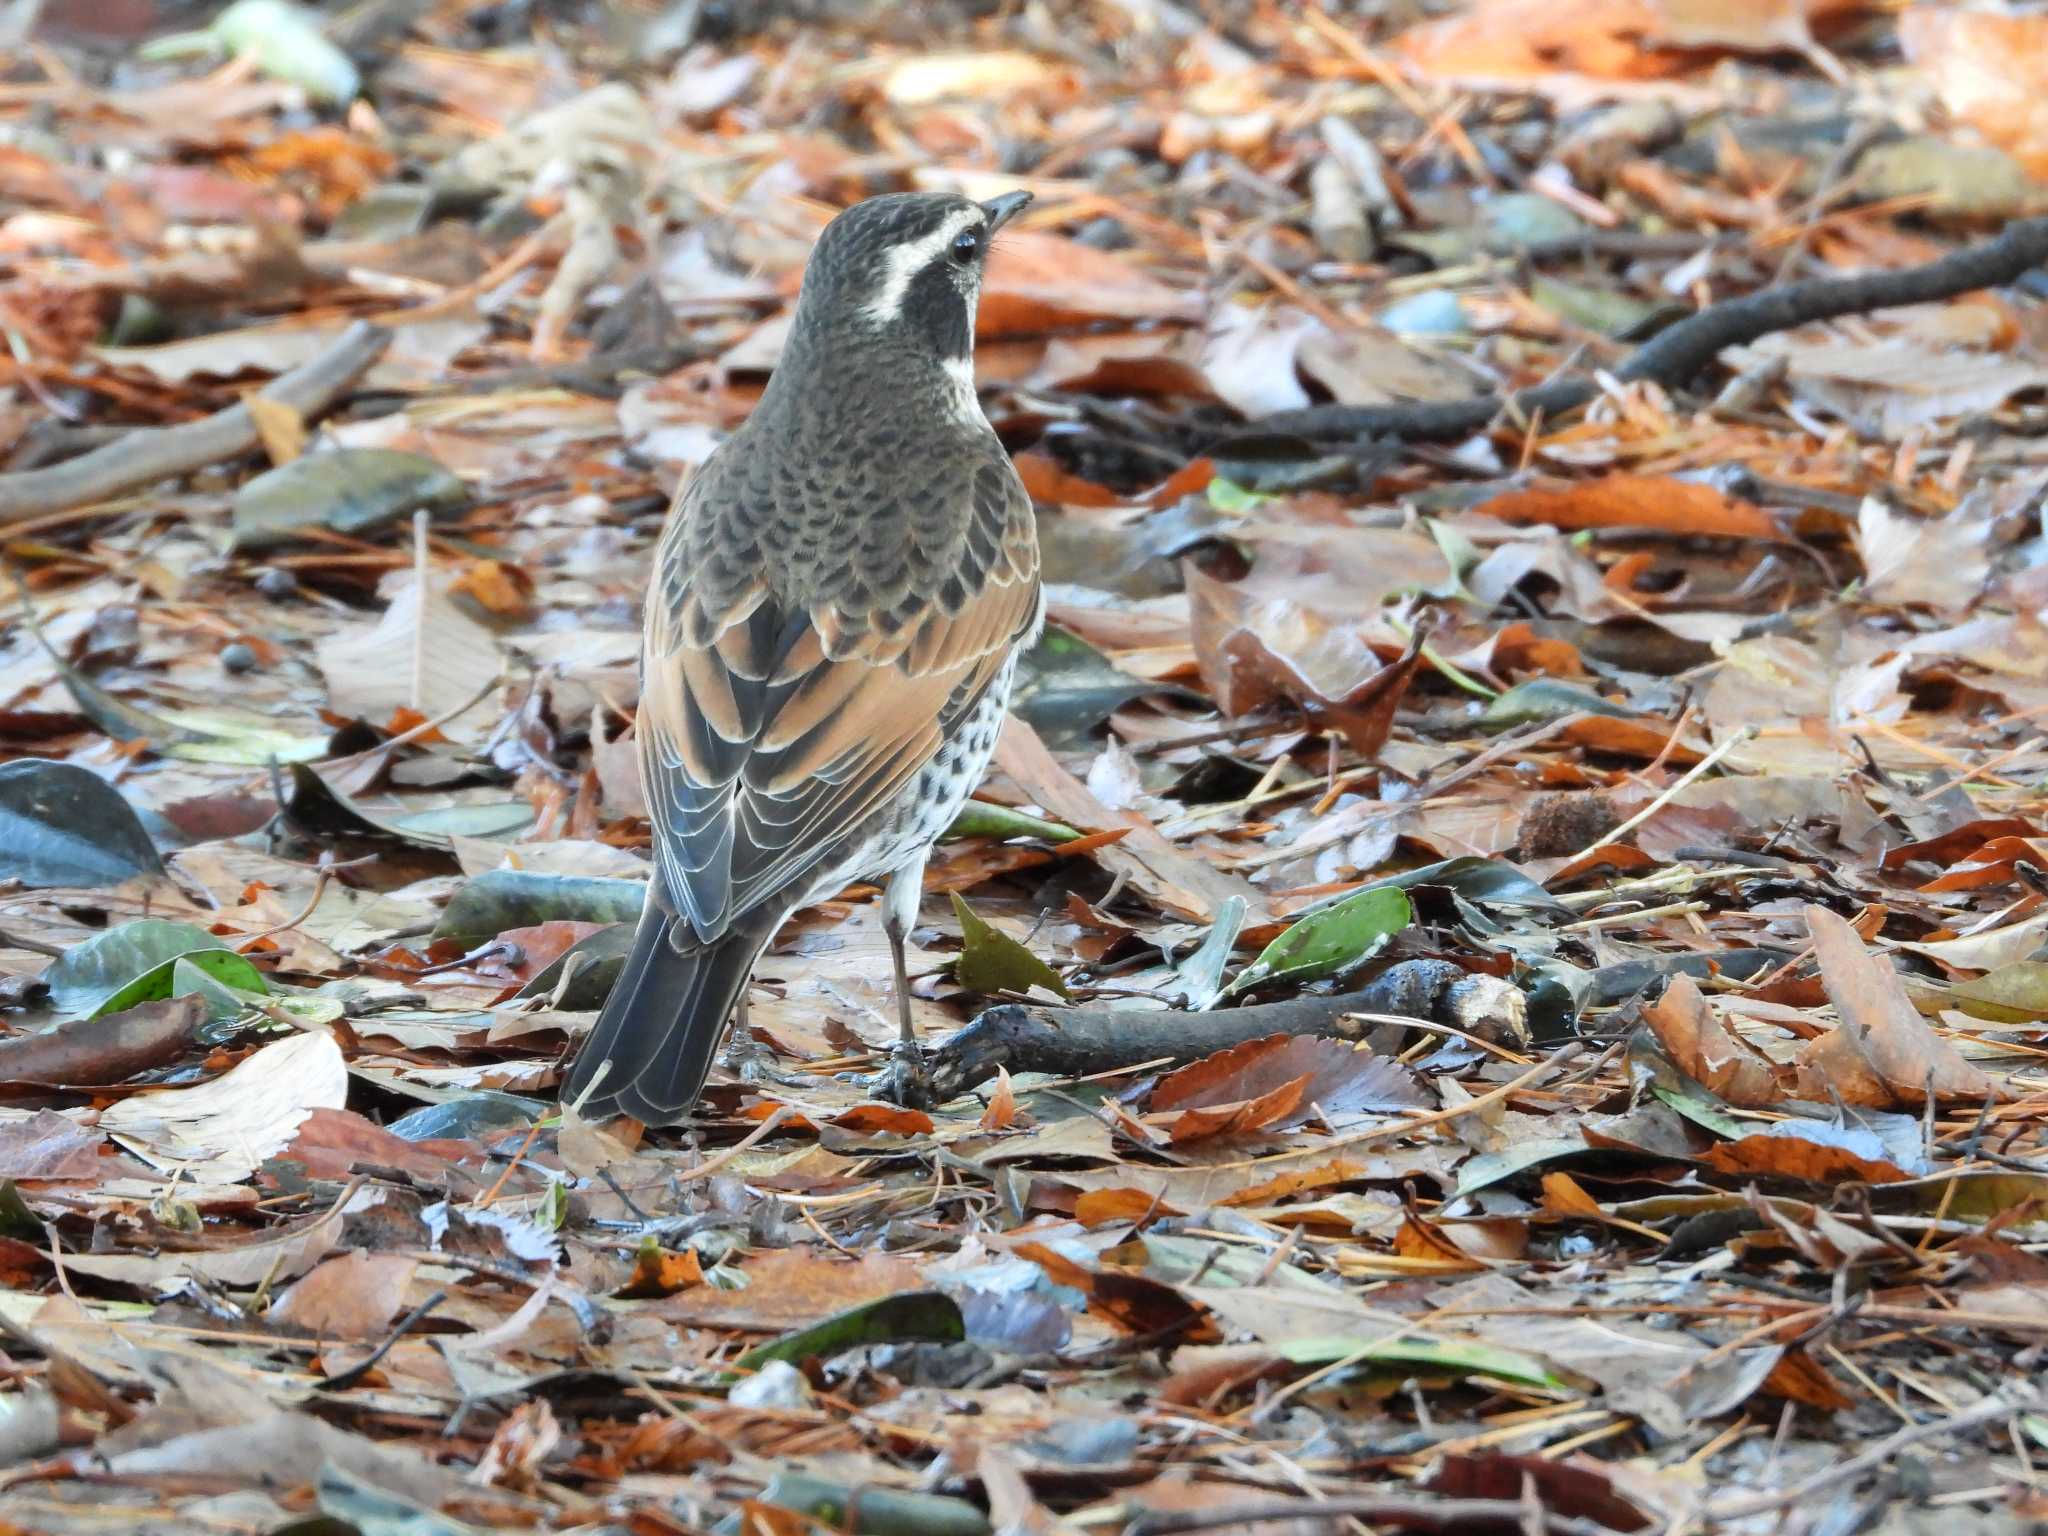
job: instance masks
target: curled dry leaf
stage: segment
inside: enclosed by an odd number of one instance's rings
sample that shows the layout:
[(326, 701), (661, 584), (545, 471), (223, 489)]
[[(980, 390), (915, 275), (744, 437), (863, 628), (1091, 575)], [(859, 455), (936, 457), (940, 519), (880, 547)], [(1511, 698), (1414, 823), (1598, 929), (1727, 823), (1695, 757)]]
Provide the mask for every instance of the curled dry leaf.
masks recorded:
[(307, 1031), (264, 1046), (218, 1078), (200, 1085), (137, 1094), (111, 1105), (101, 1113), (100, 1126), (118, 1142), (156, 1166), (224, 1183), (245, 1178), (291, 1143), (302, 1122), (317, 1108), (343, 1109), (348, 1089), (347, 1069), (335, 1037), (323, 1031)]
[(1409, 1072), (1399, 1064), (1342, 1041), (1303, 1035), (1275, 1035), (1216, 1053), (1162, 1077), (1150, 1094), (1148, 1119), (1165, 1127), (1174, 1144), (1221, 1135), (1281, 1129), (1321, 1116), (1336, 1122), (1365, 1113), (1392, 1113), (1422, 1107), (1428, 1100)]
[(1802, 1096), (1824, 1101), (1831, 1092), (1850, 1104), (1881, 1108), (1914, 1107), (1927, 1101), (1983, 1103), (1986, 1099), (2010, 1097), (1988, 1075), (1966, 1061), (1919, 1016), (1890, 965), (1871, 956), (1848, 923), (1823, 907), (1809, 905), (1804, 911), (1824, 983), (1839, 1020), (1836, 1028), (1808, 1043), (1797, 1060)]
[(1695, 1081), (1736, 1107), (1760, 1108), (1778, 1104), (1785, 1096), (1774, 1065), (1725, 1026), (1689, 975), (1677, 975), (1656, 1002), (1643, 1007), (1643, 1018), (1674, 1063)]

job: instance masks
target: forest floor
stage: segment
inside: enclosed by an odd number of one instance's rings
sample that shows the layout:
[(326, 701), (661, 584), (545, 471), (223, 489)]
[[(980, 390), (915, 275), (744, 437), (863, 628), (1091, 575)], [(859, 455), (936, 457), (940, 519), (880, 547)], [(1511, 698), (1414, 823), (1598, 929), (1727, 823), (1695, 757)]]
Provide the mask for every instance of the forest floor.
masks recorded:
[[(1196, 0), (610, 5), (391, 0), (323, 11), (130, 0), (10, 8), (0, 46), (0, 1533), (1077, 1532), (2025, 1532), (2048, 1516), (2048, 591), (2048, 17), (1844, 0), (1482, 0), (1463, 8)], [(553, 1096), (638, 909), (648, 836), (633, 730), (641, 589), (672, 493), (760, 397), (812, 239), (837, 208), (907, 187), (1036, 194), (992, 258), (977, 346), (983, 402), (1038, 503), (1050, 610), (985, 789), (933, 860), (912, 958), (923, 1080), (894, 1060), (889, 961), (872, 888), (799, 915), (758, 968), (745, 1044), (680, 1131), (585, 1124)]]

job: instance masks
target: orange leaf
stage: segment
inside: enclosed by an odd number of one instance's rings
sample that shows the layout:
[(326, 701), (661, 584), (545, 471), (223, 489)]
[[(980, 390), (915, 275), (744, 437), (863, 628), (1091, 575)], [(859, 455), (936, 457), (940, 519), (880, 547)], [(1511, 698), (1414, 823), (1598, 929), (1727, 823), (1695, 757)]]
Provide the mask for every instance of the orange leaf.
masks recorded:
[(992, 1093), (988, 1104), (979, 1120), (980, 1128), (988, 1130), (1008, 1129), (1016, 1121), (1017, 1109), (1012, 1083), (1006, 1067), (999, 1065), (996, 1086)]
[(1736, 1107), (1759, 1108), (1780, 1103), (1784, 1097), (1773, 1065), (1723, 1025), (1691, 978), (1681, 973), (1673, 979), (1661, 997), (1641, 1013), (1667, 1054), (1686, 1075)]
[(704, 1277), (699, 1258), (694, 1247), (678, 1253), (663, 1249), (650, 1241), (641, 1245), (636, 1254), (634, 1268), (626, 1283), (615, 1293), (623, 1299), (644, 1299), (668, 1296), (687, 1288), (703, 1283)]
[(1770, 513), (1750, 503), (1733, 499), (1705, 484), (1662, 477), (1615, 474), (1592, 480), (1548, 483), (1510, 491), (1479, 504), (1474, 511), (1515, 524), (1545, 524), (1564, 530), (1619, 527), (1653, 529), (1680, 535), (1704, 535), (1786, 542), (1789, 537)]

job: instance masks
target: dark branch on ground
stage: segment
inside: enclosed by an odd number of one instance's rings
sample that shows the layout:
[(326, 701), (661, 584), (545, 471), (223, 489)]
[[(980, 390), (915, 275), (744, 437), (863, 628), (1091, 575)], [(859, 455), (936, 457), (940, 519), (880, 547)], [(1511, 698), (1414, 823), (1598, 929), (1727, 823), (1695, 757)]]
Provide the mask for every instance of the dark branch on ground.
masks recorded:
[[(1939, 300), (2012, 282), (2048, 260), (2048, 217), (2013, 222), (1997, 237), (1915, 267), (1777, 286), (1713, 304), (1674, 324), (1643, 345), (1614, 374), (1624, 382), (1650, 382), (1669, 390), (1684, 389), (1726, 349), (1816, 321)], [(1600, 391), (1590, 379), (1563, 379), (1502, 396), (1391, 406), (1322, 405), (1270, 415), (1247, 424), (1246, 430), (1323, 440), (1378, 438), (1437, 440), (1460, 438), (1485, 429), (1504, 416), (1515, 421), (1556, 418), (1589, 403)]]
[[(0, 475), (0, 527), (98, 502), (250, 452), (261, 444), (256, 422), (246, 404), (239, 403), (198, 420), (160, 428), (139, 427), (75, 459), (50, 467)], [(391, 340), (391, 332), (359, 321), (346, 328), (325, 351), (256, 392), (264, 399), (289, 406), (306, 421), (331, 409), (384, 353)]]
[(921, 1106), (946, 1102), (996, 1077), (998, 1069), (1081, 1078), (1164, 1060), (1180, 1065), (1275, 1033), (1357, 1039), (1371, 1026), (1346, 1016), (1358, 1014), (1396, 1015), (1470, 1030), (1474, 1005), (1496, 997), (1501, 984), (1440, 960), (1402, 960), (1355, 991), (1201, 1013), (1105, 1008), (1044, 1008), (1007, 1004), (989, 1009), (924, 1054), (920, 1083), (904, 1062), (893, 1062), (869, 1083), (877, 1098)]

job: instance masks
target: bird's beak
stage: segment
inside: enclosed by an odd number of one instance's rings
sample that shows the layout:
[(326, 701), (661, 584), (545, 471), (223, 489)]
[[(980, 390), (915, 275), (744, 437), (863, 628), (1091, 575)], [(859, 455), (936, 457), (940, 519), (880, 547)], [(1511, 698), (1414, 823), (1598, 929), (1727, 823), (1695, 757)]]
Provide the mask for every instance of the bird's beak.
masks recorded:
[(1016, 191), (998, 196), (980, 204), (986, 216), (988, 233), (993, 235), (1033, 200), (1033, 194), (1026, 191)]

